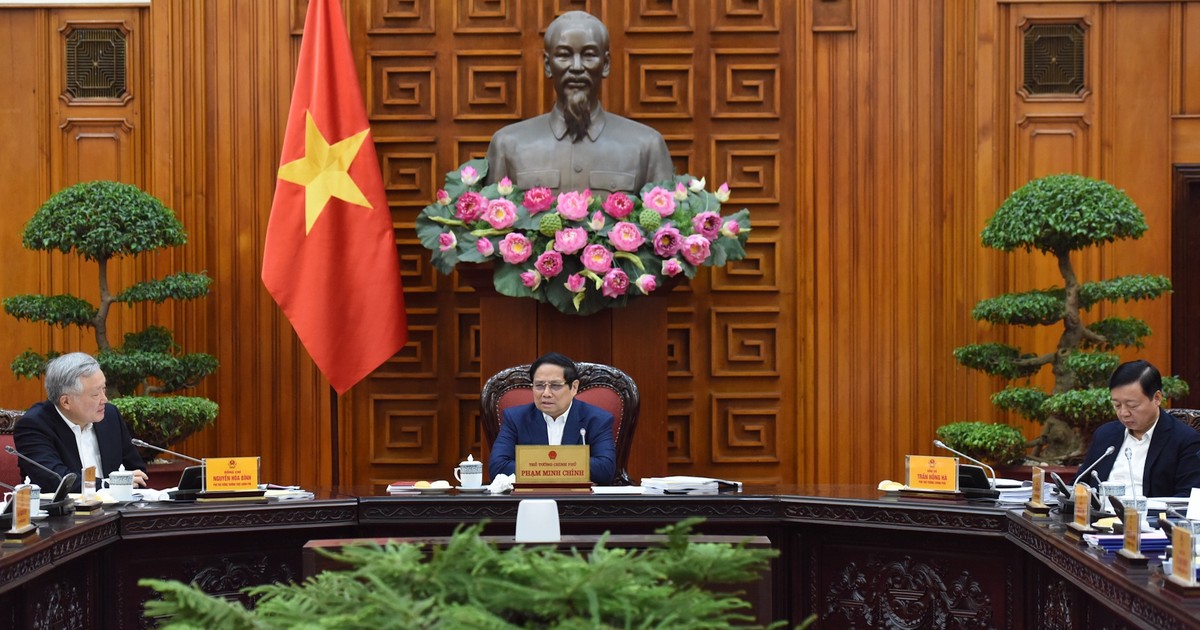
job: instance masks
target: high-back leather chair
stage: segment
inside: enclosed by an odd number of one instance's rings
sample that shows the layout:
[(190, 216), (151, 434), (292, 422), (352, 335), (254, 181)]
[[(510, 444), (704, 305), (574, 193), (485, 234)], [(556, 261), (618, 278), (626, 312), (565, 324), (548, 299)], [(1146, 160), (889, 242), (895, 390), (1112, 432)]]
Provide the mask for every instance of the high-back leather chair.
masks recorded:
[(23, 411), (0, 409), (0, 481), (13, 487), (23, 481), (19, 468), (18, 459), (4, 451), (4, 447), (14, 444), (13, 432), (17, 421), (24, 413)]
[[(576, 362), (580, 383), (577, 399), (604, 409), (614, 415), (613, 429), (616, 455), (614, 485), (633, 485), (626, 468), (638, 419), (640, 400), (638, 389), (632, 378), (619, 369), (607, 365), (583, 362)], [(490, 447), (498, 436), (504, 409), (533, 402), (532, 384), (529, 377), (529, 364), (505, 368), (487, 380), (481, 394), (481, 423), (485, 438)]]
[(1166, 410), (1178, 419), (1186, 423), (1194, 429), (1200, 431), (1200, 409), (1177, 409), (1173, 408)]

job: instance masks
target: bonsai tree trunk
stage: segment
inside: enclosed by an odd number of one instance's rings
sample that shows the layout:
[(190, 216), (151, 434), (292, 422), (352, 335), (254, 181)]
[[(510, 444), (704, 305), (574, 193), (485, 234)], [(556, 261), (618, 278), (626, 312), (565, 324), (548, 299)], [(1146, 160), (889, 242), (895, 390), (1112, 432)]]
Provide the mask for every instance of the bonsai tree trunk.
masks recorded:
[(109, 286), (107, 276), (107, 258), (101, 258), (97, 260), (99, 281), (100, 303), (93, 321), (98, 349), (102, 352), (112, 350), (107, 337), (106, 321), (113, 299)]
[[(1077, 386), (1075, 373), (1066, 367), (1066, 360), (1081, 344), (1085, 337), (1092, 338), (1097, 337), (1082, 325), (1080, 312), (1079, 283), (1069, 257), (1069, 251), (1057, 253), (1058, 266), (1065, 283), (1065, 301), (1062, 333), (1051, 364), (1055, 380), (1052, 395), (1071, 391)], [(1039, 446), (1034, 451), (1035, 456), (1050, 461), (1058, 461), (1083, 454), (1084, 445), (1083, 436), (1066, 421), (1053, 414), (1045, 419)]]

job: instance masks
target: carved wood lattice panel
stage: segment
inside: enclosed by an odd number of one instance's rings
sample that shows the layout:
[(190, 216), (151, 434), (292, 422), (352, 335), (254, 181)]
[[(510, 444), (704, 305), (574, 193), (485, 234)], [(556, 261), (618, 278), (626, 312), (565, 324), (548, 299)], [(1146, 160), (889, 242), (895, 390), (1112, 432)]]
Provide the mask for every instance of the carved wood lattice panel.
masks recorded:
[(405, 351), (352, 393), (348, 435), (354, 457), (352, 483), (383, 483), (396, 478), (443, 478), (468, 453), (478, 454), (479, 326), (486, 317), (474, 292), (433, 269), (412, 228), (420, 209), (432, 200), (445, 172), (485, 152), (490, 135), (506, 124), (543, 113), (554, 98), (541, 69), (544, 26), (562, 11), (584, 9), (600, 17), (610, 29), (613, 70), (603, 89), (606, 108), (656, 127), (666, 138), (678, 171), (705, 177), (711, 188), (727, 181), (734, 195), (726, 211), (750, 207), (755, 225), (745, 260), (705, 272), (661, 302), (669, 311), (668, 347), (654, 349), (669, 358), (668, 456), (672, 472), (712, 473), (770, 482), (794, 480), (796, 421), (794, 338), (797, 316), (779, 307), (781, 297), (796, 293), (794, 248), (795, 210), (782, 201), (795, 197), (795, 73), (786, 71), (795, 56), (795, 9), (785, 2), (697, 2), (693, 0), (618, 2), (459, 0), (453, 2), (373, 0), (348, 7), (351, 31), (395, 224), (410, 316), (411, 341)]

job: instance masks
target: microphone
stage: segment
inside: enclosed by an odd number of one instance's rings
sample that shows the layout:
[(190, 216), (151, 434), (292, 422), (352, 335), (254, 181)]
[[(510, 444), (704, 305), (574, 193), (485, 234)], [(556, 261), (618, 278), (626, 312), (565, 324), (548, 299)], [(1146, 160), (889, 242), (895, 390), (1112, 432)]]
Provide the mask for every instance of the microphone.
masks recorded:
[(75, 484), (78, 477), (75, 473), (69, 473), (64, 476), (36, 461), (20, 453), (11, 445), (5, 445), (5, 451), (43, 470), (59, 480), (58, 486), (49, 504), (45, 506), (47, 511), (52, 515), (62, 515), (73, 510), (73, 501), (71, 506), (64, 506), (63, 502), (68, 499), (68, 494)]
[(1130, 480), (1128, 488), (1130, 497), (1136, 497), (1137, 493), (1134, 484), (1134, 470), (1132, 464), (1132, 451), (1131, 447), (1125, 447), (1124, 454), (1126, 458), (1129, 469), (1129, 478)]
[(2, 482), (0, 482), (0, 487), (2, 487), (15, 492), (16, 488), (15, 487)]
[(991, 473), (991, 478), (989, 482), (990, 487), (994, 489), (996, 476), (993, 468), (976, 459), (947, 446), (945, 443), (936, 438), (933, 442), (935, 446), (945, 449), (973, 463), (977, 464)]
[(163, 448), (149, 444), (137, 438), (133, 438), (131, 441), (132, 445), (142, 448), (146, 448), (166, 453), (182, 459), (190, 461), (203, 465), (205, 461), (188, 456)]
[(50, 474), (61, 482), (64, 477), (55, 471), (32, 459), (20, 453), (11, 445), (5, 445), (6, 452), (15, 456), (22, 460), (31, 464)]
[(1076, 480), (1082, 479), (1097, 465), (1104, 459), (1116, 451), (1116, 446), (1109, 446), (1100, 457), (1089, 466), (1076, 475)]
[(1096, 510), (1104, 510), (1103, 502), (1100, 499), (1100, 484), (1102, 483), (1098, 474), (1094, 469), (1090, 473), (1092, 477), (1096, 482), (1096, 492), (1092, 494), (1092, 503)]

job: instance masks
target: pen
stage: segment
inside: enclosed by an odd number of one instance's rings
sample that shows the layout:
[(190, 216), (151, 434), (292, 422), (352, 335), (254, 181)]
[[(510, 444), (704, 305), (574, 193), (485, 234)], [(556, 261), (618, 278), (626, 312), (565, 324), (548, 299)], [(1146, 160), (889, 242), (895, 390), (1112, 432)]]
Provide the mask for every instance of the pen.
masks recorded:
[(587, 444), (586, 439), (586, 429), (581, 428), (580, 431), (581, 441), (580, 443), (585, 445)]

